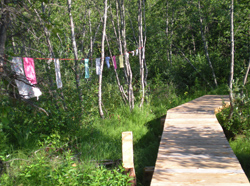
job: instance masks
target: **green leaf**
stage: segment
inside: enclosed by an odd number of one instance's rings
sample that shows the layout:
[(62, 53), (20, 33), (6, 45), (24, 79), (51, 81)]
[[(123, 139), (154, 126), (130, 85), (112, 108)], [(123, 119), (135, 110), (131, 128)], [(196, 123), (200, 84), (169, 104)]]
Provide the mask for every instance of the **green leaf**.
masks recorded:
[(2, 117), (4, 118), (1, 118), (3, 125), (8, 125), (10, 121), (9, 120), (7, 117)]

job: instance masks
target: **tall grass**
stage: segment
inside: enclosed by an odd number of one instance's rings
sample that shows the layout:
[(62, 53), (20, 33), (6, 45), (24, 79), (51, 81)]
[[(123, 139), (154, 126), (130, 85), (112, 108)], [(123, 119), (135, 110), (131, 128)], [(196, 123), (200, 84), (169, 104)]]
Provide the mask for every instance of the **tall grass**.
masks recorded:
[[(10, 128), (5, 128), (5, 134), (9, 134), (6, 140), (8, 145), (13, 147), (8, 150), (3, 152), (1, 157), (7, 165), (5, 173), (1, 177), (3, 183), (11, 185), (13, 183), (19, 184), (24, 183), (32, 185), (33, 182), (38, 182), (44, 185), (61, 182), (60, 185), (67, 185), (67, 181), (64, 178), (72, 172), (72, 183), (78, 183), (88, 180), (93, 184), (98, 182), (98, 178), (93, 179), (102, 172), (109, 175), (111, 180), (118, 181), (112, 177), (111, 173), (115, 173), (116, 167), (111, 167), (111, 170), (99, 168), (100, 162), (110, 161), (117, 165), (115, 162), (121, 163), (122, 153), (122, 143), (121, 136), (124, 131), (133, 131), (134, 156), (135, 167), (138, 185), (143, 185), (143, 169), (147, 166), (154, 166), (156, 160), (162, 129), (160, 125), (160, 120), (166, 113), (168, 109), (200, 96), (204, 93), (202, 92), (195, 94), (187, 93), (178, 95), (173, 84), (167, 84), (159, 81), (158, 84), (152, 84), (150, 90), (147, 95), (143, 108), (139, 108), (139, 100), (135, 105), (135, 109), (131, 112), (129, 108), (121, 102), (119, 92), (117, 94), (117, 87), (107, 83), (106, 88), (110, 90), (105, 93), (105, 119), (100, 119), (98, 115), (98, 107), (94, 104), (96, 100), (94, 96), (88, 96), (84, 97), (85, 105), (89, 110), (84, 110), (84, 114), (80, 117), (79, 109), (75, 103), (76, 98), (65, 94), (68, 110), (58, 109), (52, 104), (42, 103), (46, 109), (50, 111), (50, 118), (44, 115), (30, 109), (25, 109), (25, 105), (21, 105), (22, 111), (18, 110), (12, 110), (13, 116), (10, 120)], [(120, 177), (125, 183), (128, 181), (126, 177), (122, 177), (121, 169), (116, 173), (116, 177)], [(17, 129), (24, 132), (16, 133)], [(78, 167), (71, 167), (75, 164)], [(35, 176), (39, 173), (41, 176)], [(29, 134), (28, 138), (25, 134)], [(48, 178), (50, 182), (46, 182)]]
[(242, 136), (237, 136), (235, 140), (231, 140), (229, 141), (230, 145), (238, 159), (243, 169), (249, 180), (250, 180), (250, 137)]

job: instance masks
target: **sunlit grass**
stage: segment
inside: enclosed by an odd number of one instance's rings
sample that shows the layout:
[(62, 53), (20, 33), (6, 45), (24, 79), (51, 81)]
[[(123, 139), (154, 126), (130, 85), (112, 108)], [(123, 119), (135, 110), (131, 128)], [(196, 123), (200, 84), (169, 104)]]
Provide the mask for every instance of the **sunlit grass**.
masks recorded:
[(234, 152), (240, 162), (240, 163), (248, 178), (250, 181), (250, 137), (240, 136), (238, 136), (233, 142), (231, 139), (230, 144), (230, 145)]
[[(143, 185), (143, 169), (147, 166), (154, 166), (156, 159), (162, 130), (160, 120), (166, 114), (167, 110), (181, 104), (190, 101), (195, 95), (176, 95), (174, 85), (167, 85), (156, 86), (151, 93), (147, 95), (143, 108), (139, 108), (139, 101), (135, 103), (135, 109), (131, 112), (128, 106), (123, 104), (116, 104), (112, 101), (119, 97), (118, 93), (113, 93), (111, 101), (108, 104), (104, 103), (107, 108), (105, 110), (105, 119), (101, 119), (97, 114), (97, 106), (84, 105), (92, 108), (91, 112), (84, 112), (83, 120), (77, 120), (77, 110), (72, 103), (72, 109), (67, 112), (71, 112), (63, 117), (54, 117), (49, 120), (44, 116), (44, 126), (55, 126), (51, 133), (45, 134), (36, 134), (37, 140), (32, 141), (32, 143), (26, 143), (26, 146), (19, 145), (20, 149), (14, 149), (10, 154), (6, 161), (17, 158), (18, 159), (23, 159), (11, 164), (11, 170), (12, 174), (9, 178), (6, 174), (5, 178), (18, 179), (18, 174), (24, 170), (20, 169), (25, 166), (30, 166), (41, 165), (35, 155), (35, 152), (40, 148), (39, 152), (45, 156), (44, 163), (48, 168), (40, 171), (48, 171), (47, 175), (55, 173), (50, 170), (60, 166), (59, 160), (65, 163), (65, 154), (70, 150), (76, 164), (83, 167), (84, 170), (89, 169), (95, 169), (100, 161), (110, 160), (116, 162), (121, 162), (122, 156), (122, 132), (129, 131), (133, 131), (134, 155), (134, 161), (138, 185)], [(45, 147), (52, 147), (52, 156), (45, 152)], [(72, 168), (67, 165), (59, 170), (67, 169), (66, 172)], [(57, 130), (62, 124), (64, 126), (63, 130)], [(62, 114), (63, 110), (59, 110), (57, 114)], [(57, 174), (63, 174), (61, 171)], [(197, 94), (196, 97), (202, 96)], [(75, 122), (80, 121), (80, 124)], [(36, 172), (36, 169), (31, 170)]]

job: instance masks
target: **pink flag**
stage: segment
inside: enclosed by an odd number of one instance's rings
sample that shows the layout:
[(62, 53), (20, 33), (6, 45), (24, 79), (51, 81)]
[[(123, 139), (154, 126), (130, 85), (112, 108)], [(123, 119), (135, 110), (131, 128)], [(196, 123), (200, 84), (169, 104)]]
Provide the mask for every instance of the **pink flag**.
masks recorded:
[(117, 69), (116, 58), (114, 55), (113, 58), (114, 68)]
[(27, 80), (31, 81), (30, 82), (30, 83), (35, 84), (37, 84), (35, 70), (34, 62), (33, 58), (30, 58), (24, 57), (23, 60), (24, 69)]

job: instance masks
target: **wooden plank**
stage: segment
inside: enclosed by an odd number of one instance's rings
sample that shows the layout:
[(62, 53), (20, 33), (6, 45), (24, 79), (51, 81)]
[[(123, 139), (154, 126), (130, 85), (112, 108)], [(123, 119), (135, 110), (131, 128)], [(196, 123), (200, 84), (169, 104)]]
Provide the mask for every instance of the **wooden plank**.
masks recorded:
[(122, 155), (123, 167), (126, 168), (134, 168), (134, 164), (133, 151), (133, 137), (132, 132), (122, 132)]
[[(244, 174), (244, 171), (241, 169), (204, 169), (200, 168), (198, 169), (162, 169), (162, 172), (169, 173), (188, 173), (205, 174), (222, 174), (220, 173), (225, 174)], [(157, 170), (160, 171), (160, 169)]]
[[(156, 170), (161, 169), (206, 169), (225, 169), (223, 170), (230, 169), (241, 169), (242, 171), (240, 164), (237, 162), (232, 159), (234, 158), (217, 159), (215, 160), (203, 158), (200, 159), (194, 158), (189, 157), (191, 158), (185, 159), (168, 157), (166, 158), (170, 160), (169, 161), (165, 161), (166, 157), (162, 158), (159, 158), (158, 156), (156, 165)], [(218, 161), (221, 160), (221, 162)], [(230, 165), (227, 164), (231, 163), (230, 164)]]
[(161, 170), (155, 170), (154, 174), (159, 172), (159, 177), (156, 178), (158, 179), (153, 179), (151, 183), (151, 186), (157, 186), (161, 185), (157, 183), (163, 183), (168, 186), (170, 182), (171, 183), (177, 185), (195, 185), (193, 184), (200, 185), (208, 185), (213, 186), (216, 184), (224, 184), (226, 185), (230, 183), (236, 186), (244, 184), (249, 186), (249, 184), (248, 180), (245, 175), (246, 174), (240, 174), (230, 173), (232, 174), (226, 173), (227, 174), (220, 173), (222, 174), (214, 173), (204, 173), (206, 174), (198, 173), (168, 173)]
[(131, 186), (135, 186), (136, 184), (136, 176), (134, 166), (133, 149), (133, 135), (131, 131), (127, 132), (122, 132), (122, 153), (123, 167), (125, 168), (126, 174), (130, 174), (128, 175), (133, 178), (129, 183), (131, 183)]
[(199, 146), (187, 146), (189, 147), (172, 146), (163, 145), (159, 147), (159, 152), (166, 153), (181, 153), (186, 154), (184, 153), (197, 154), (202, 154), (211, 152), (212, 153), (219, 153), (221, 151), (222, 155), (224, 152), (225, 154), (231, 152), (229, 153), (233, 153), (233, 152), (230, 146), (226, 145), (227, 146), (215, 147), (213, 146), (215, 145), (207, 145), (206, 147), (202, 146), (198, 147)]

